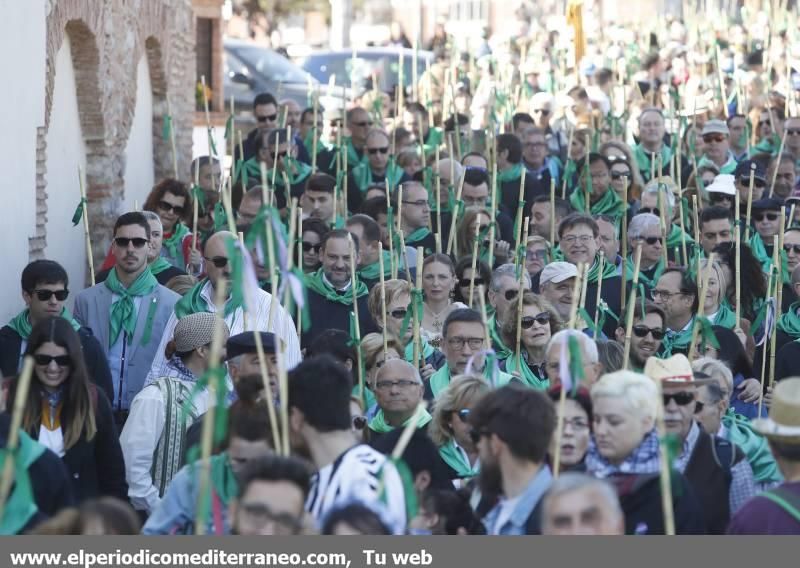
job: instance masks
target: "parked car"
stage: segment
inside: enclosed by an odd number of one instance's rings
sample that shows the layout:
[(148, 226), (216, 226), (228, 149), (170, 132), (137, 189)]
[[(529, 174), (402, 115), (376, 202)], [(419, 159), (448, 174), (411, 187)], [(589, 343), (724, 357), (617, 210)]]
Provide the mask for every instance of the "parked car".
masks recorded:
[[(410, 87), (413, 79), (413, 64), (414, 50), (394, 47), (371, 47), (355, 50), (355, 63), (353, 59), (353, 50), (349, 49), (320, 51), (314, 52), (305, 58), (301, 67), (321, 83), (327, 84), (333, 74), (337, 86), (354, 86), (358, 94), (372, 87), (373, 72), (377, 79), (379, 90), (393, 95), (398, 82), (399, 60), (401, 52), (403, 57), (403, 78), (404, 88)], [(417, 51), (417, 70), (420, 77), (433, 63), (433, 53), (429, 51)]]

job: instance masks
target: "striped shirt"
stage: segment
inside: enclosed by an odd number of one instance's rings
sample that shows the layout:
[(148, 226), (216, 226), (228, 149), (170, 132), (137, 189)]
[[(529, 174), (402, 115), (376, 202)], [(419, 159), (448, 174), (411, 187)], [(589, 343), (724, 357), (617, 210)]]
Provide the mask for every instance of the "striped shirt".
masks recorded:
[(384, 521), (390, 523), (390, 529), (396, 534), (401, 534), (407, 525), (405, 495), (402, 481), (394, 465), (388, 461), (387, 457), (365, 444), (360, 444), (344, 452), (332, 463), (322, 468), (312, 479), (312, 487), (306, 502), (306, 510), (312, 514), (320, 525), (324, 522), (326, 515), (335, 509), (354, 503), (358, 503), (376, 510)]
[[(255, 310), (248, 313), (245, 317), (243, 308), (238, 308), (226, 317), (225, 321), (230, 331), (230, 337), (245, 331), (245, 318), (247, 322), (247, 331), (257, 330), (262, 331), (270, 331), (283, 341), (285, 348), (285, 363), (288, 371), (301, 362), (300, 345), (293, 320), (280, 304), (276, 302), (276, 312), (273, 318), (271, 329), (268, 329), (269, 315), (272, 299), (271, 293), (257, 289), (258, 304)], [(173, 337), (178, 318), (173, 311), (165, 327), (156, 355), (147, 378), (146, 384), (161, 377), (174, 376), (174, 371), (164, 353), (167, 344)], [(209, 281), (201, 290), (201, 296), (206, 300), (210, 313), (216, 313), (217, 309), (213, 300), (213, 289)]]

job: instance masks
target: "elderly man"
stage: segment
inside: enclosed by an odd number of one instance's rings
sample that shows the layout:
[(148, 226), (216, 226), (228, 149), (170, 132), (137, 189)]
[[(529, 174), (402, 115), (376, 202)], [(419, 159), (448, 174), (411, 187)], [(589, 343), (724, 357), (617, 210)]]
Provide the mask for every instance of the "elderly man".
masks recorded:
[[(512, 354), (513, 347), (506, 346), (501, 337), (501, 330), (512, 306), (517, 304), (517, 297), (520, 292), (519, 287), (519, 278), (514, 264), (503, 264), (493, 271), (488, 294), (488, 299), (494, 313), (488, 321), (489, 330), (492, 341), (492, 347), (502, 359)], [(532, 284), (526, 271), (523, 275), (523, 286), (525, 290), (530, 290)]]
[(652, 290), (665, 267), (663, 252), (664, 243), (661, 227), (661, 220), (655, 215), (648, 213), (641, 213), (632, 218), (628, 227), (628, 235), (630, 256), (626, 260), (626, 277), (629, 281), (633, 280), (635, 271), (634, 260), (637, 248), (641, 248), (640, 261), (639, 282), (643, 284), (647, 293)]
[(522, 144), (522, 154), (523, 164), (527, 171), (527, 175), (532, 177), (537, 183), (538, 187), (537, 193), (549, 193), (552, 180), (558, 188), (560, 181), (560, 165), (557, 159), (548, 155), (548, 150), (545, 130), (537, 127), (527, 127), (522, 129), (520, 137)]
[(411, 364), (402, 359), (390, 359), (381, 366), (372, 386), (378, 407), (378, 411), (368, 424), (371, 435), (373, 441), (397, 428), (404, 428), (412, 420), (418, 429), (424, 429), (431, 420), (431, 416), (421, 404), (425, 388), (418, 370)]
[(467, 308), (460, 308), (450, 312), (443, 325), (442, 332), (442, 350), (447, 361), (437, 372), (432, 375), (426, 385), (425, 399), (438, 398), (442, 392), (450, 383), (451, 377), (470, 372), (483, 373), (492, 384), (499, 386), (514, 380), (512, 376), (487, 365), (482, 353), (488, 348), (486, 340), (487, 334), (481, 315), (477, 311)]
[(607, 482), (578, 472), (566, 472), (553, 482), (543, 501), (542, 510), (542, 535), (623, 535), (625, 530), (624, 517), (615, 488)]
[(773, 195), (781, 199), (785, 199), (790, 196), (797, 183), (797, 164), (793, 155), (785, 153), (779, 156), (774, 156), (770, 161), (767, 173), (767, 178), (770, 182), (774, 179)]
[(664, 401), (664, 423), (667, 433), (676, 435), (683, 446), (675, 463), (676, 468), (685, 475), (702, 505), (703, 513), (709, 534), (724, 534), (731, 517), (744, 503), (757, 494), (752, 470), (743, 452), (732, 443), (715, 435), (704, 432), (695, 420), (697, 387), (710, 381), (706, 379), (695, 380), (690, 363), (684, 355), (678, 354), (667, 359), (649, 358), (643, 373), (653, 380), (661, 383)]
[(594, 218), (598, 225), (599, 231), (599, 251), (604, 255), (605, 261), (613, 263), (618, 269), (620, 275), (623, 267), (623, 260), (620, 255), (620, 240), (618, 236), (618, 229), (614, 218), (602, 214), (600, 215), (595, 215)]
[[(677, 188), (670, 178), (660, 178), (647, 184), (642, 192), (640, 213), (651, 213), (661, 218), (661, 209), (664, 209), (664, 217), (668, 224), (665, 246), (667, 247), (669, 259), (681, 265), (687, 264), (683, 259), (683, 243), (686, 242), (687, 256), (692, 256), (695, 245), (694, 239), (684, 230), (682, 232), (679, 215), (681, 210), (677, 206), (675, 192)], [(685, 221), (689, 212), (684, 208)], [(687, 229), (689, 225), (685, 225), (683, 229)]]
[(714, 164), (719, 169), (719, 173), (724, 174), (733, 174), (736, 169), (737, 163), (732, 152), (730, 150), (729, 130), (727, 125), (724, 121), (714, 119), (706, 122), (702, 130), (702, 135), (704, 146), (704, 154), (701, 160), (697, 163), (698, 168), (710, 163)]
[(533, 95), (529, 101), (529, 113), (533, 118), (537, 127), (545, 131), (548, 154), (557, 158), (563, 162), (567, 157), (568, 135), (564, 130), (554, 130), (551, 126), (551, 121), (554, 115), (553, 110), (554, 103), (553, 96), (549, 93), (545, 92), (541, 92)]
[(391, 145), (390, 139), (384, 130), (373, 129), (367, 134), (364, 148), (368, 160), (355, 166), (350, 173), (349, 190), (358, 190), (362, 195), (366, 194), (368, 188), (374, 185), (384, 185), (388, 182), (389, 190), (393, 191), (399, 183), (405, 181), (409, 178), (402, 168), (398, 166), (390, 155)]
[(556, 261), (547, 264), (539, 274), (539, 292), (556, 310), (563, 321), (569, 321), (570, 313), (573, 302), (573, 296), (576, 278), (578, 274), (576, 266), (568, 262)]
[[(634, 309), (632, 332), (631, 331), (629, 363), (627, 368), (635, 372), (641, 372), (644, 368), (646, 362), (650, 357), (655, 356), (659, 353), (666, 333), (666, 317), (663, 309), (652, 302), (645, 300), (643, 310), (641, 301), (637, 300)], [(620, 324), (616, 332), (616, 340), (624, 346), (626, 331), (625, 325), (628, 320), (624, 311), (620, 318)]]
[(562, 356), (568, 356), (568, 343), (571, 338), (575, 338), (580, 346), (582, 367), (584, 374), (583, 382), (590, 386), (599, 378), (603, 366), (599, 363), (599, 355), (595, 341), (583, 332), (572, 329), (564, 329), (553, 335), (548, 344), (546, 352), (546, 369), (551, 388), (562, 384), (562, 379), (560, 372)]
[[(524, 167), (522, 160), (522, 143), (516, 135), (510, 134), (501, 134), (496, 137), (497, 174), (496, 179), (499, 205), (510, 217), (515, 218), (518, 207), (521, 178)], [(523, 191), (523, 199), (525, 203), (523, 210), (523, 217), (529, 217), (533, 200), (538, 195), (549, 194), (549, 185), (545, 188), (539, 186), (534, 176), (526, 176)]]
[[(644, 181), (648, 183), (653, 177), (653, 172), (657, 178), (670, 173), (670, 164), (673, 159), (673, 152), (669, 144), (665, 142), (666, 129), (664, 116), (661, 110), (653, 107), (642, 109), (638, 119), (639, 138), (640, 143), (635, 145), (633, 149), (637, 167)], [(690, 172), (689, 162), (683, 157), (682, 171), (688, 176)]]

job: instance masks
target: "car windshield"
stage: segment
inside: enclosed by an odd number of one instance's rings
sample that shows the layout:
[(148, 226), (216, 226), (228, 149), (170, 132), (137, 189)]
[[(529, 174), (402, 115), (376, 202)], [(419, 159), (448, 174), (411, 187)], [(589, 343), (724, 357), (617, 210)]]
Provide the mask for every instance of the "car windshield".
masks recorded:
[(258, 73), (276, 82), (287, 83), (302, 83), (304, 84), (308, 82), (308, 74), (302, 69), (292, 63), (284, 57), (272, 50), (256, 46), (247, 46), (237, 47), (231, 50), (243, 61), (254, 68)]
[[(337, 86), (350, 86), (351, 82), (358, 87), (365, 87), (371, 83), (373, 73), (383, 89), (390, 88), (398, 83), (399, 60), (397, 55), (391, 54), (368, 54), (360, 57), (357, 51), (354, 63), (352, 56), (346, 53), (334, 53), (311, 55), (303, 67), (321, 82), (327, 83), (330, 76), (334, 74)], [(404, 83), (407, 86), (411, 84), (413, 70), (412, 61), (410, 57), (404, 59)], [(421, 76), (426, 68), (426, 60), (420, 56), (418, 60), (418, 72)]]

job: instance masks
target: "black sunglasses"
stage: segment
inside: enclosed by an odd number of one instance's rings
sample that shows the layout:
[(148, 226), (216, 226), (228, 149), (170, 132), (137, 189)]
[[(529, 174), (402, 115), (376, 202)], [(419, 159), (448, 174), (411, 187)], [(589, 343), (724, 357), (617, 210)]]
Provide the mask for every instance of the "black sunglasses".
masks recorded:
[(535, 321), (541, 325), (547, 325), (550, 321), (550, 314), (547, 312), (543, 312), (533, 316), (526, 316), (521, 318), (521, 327), (524, 329), (528, 329), (532, 327)]
[(761, 222), (765, 220), (772, 221), (777, 221), (779, 214), (777, 213), (765, 213), (759, 212), (761, 213), (753, 213), (752, 217), (755, 222)]
[(518, 292), (518, 290), (510, 289), (510, 290), (505, 291), (504, 296), (507, 301), (511, 301), (517, 298)]
[(128, 248), (129, 244), (133, 244), (134, 248), (138, 249), (142, 248), (149, 242), (148, 239), (142, 238), (136, 238), (116, 237), (113, 242), (119, 247), (124, 249)]
[(310, 243), (306, 242), (302, 242), (302, 250), (305, 252), (312, 252), (318, 253), (321, 248), (321, 243), (315, 244)]
[(211, 262), (216, 268), (224, 268), (228, 263), (229, 259), (225, 257), (216, 256), (211, 258), (204, 257), (207, 261)]
[(67, 299), (69, 292), (67, 289), (59, 290), (56, 291), (43, 289), (36, 289), (34, 291), (39, 301), (49, 301), (53, 295), (59, 301), (63, 301)]
[(662, 340), (665, 335), (665, 331), (661, 328), (650, 328), (646, 326), (641, 324), (636, 325), (632, 326), (632, 330), (635, 336), (640, 338), (644, 338), (649, 334), (651, 334), (655, 340)]
[(256, 120), (260, 123), (267, 122), (273, 122), (277, 120), (279, 114), (275, 113), (277, 114), (256, 116)]
[(59, 367), (65, 367), (71, 365), (71, 360), (70, 356), (66, 355), (60, 356), (53, 356), (42, 354), (34, 354), (33, 357), (36, 364), (42, 366), (49, 366), (51, 362), (55, 361)]
[(392, 310), (389, 312), (392, 317), (396, 319), (404, 319), (406, 316), (408, 312), (407, 308), (397, 308), (399, 309)]
[(471, 409), (465, 408), (457, 411), (456, 413), (461, 421), (465, 423), (467, 422)]
[(800, 254), (800, 244), (784, 244), (784, 250), (788, 253), (793, 251), (796, 254)]
[(373, 123), (372, 121), (364, 121), (360, 122), (353, 122), (349, 123), (353, 126), (360, 127), (370, 127), (374, 124)]
[(367, 150), (370, 155), (374, 155), (379, 153), (383, 154), (387, 154), (390, 148), (386, 147), (381, 147), (379, 148), (368, 148)]
[(665, 407), (669, 404), (670, 400), (674, 400), (678, 406), (685, 406), (689, 404), (695, 400), (694, 394), (689, 392), (677, 392), (679, 393), (663, 394), (663, 402)]
[(479, 286), (484, 285), (484, 280), (481, 278), (470, 279), (468, 278), (461, 278), (459, 281), (459, 286), (464, 287), (469, 287), (471, 282), (474, 283), (475, 287)]
[(352, 423), (353, 427), (357, 430), (363, 430), (367, 425), (367, 418), (364, 416), (352, 416)]
[(711, 202), (730, 201), (734, 201), (734, 196), (718, 192), (710, 192), (709, 197)]
[(551, 111), (549, 109), (539, 108), (538, 109), (534, 109), (530, 112), (534, 113), (538, 113), (546, 116), (550, 114)]
[(611, 178), (614, 180), (618, 180), (624, 178), (630, 179), (631, 178), (631, 174), (630, 172), (626, 172), (612, 171), (611, 174)]
[(789, 136), (795, 136), (800, 135), (800, 129), (786, 129), (786, 134)]
[(649, 245), (654, 245), (657, 243), (662, 243), (662, 237), (658, 236), (653, 236), (649, 237), (639, 237), (639, 240), (644, 242)]
[(177, 215), (183, 215), (185, 210), (183, 206), (176, 206), (169, 203), (165, 201), (158, 201), (158, 208), (164, 212), (168, 212), (172, 211)]
[(639, 214), (650, 213), (657, 216), (660, 216), (660, 209), (658, 208), (640, 208), (637, 213), (637, 215)]

